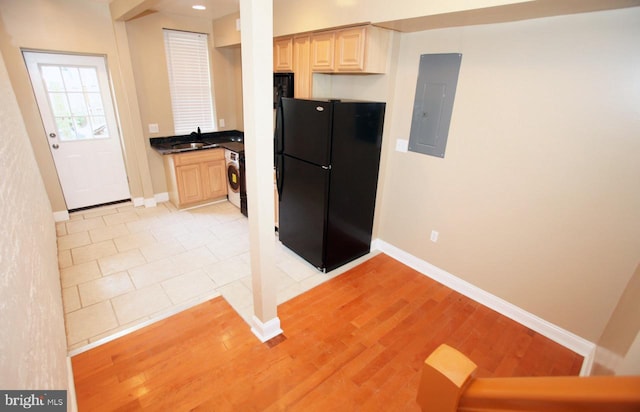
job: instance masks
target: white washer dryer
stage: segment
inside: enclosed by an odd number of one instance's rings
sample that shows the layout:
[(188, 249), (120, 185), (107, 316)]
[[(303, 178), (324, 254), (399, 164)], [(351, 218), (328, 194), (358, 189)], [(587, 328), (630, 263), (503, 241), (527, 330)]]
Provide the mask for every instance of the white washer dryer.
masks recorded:
[(239, 153), (225, 148), (225, 154), (227, 174), (227, 184), (228, 188), (227, 193), (228, 200), (234, 205), (239, 208), (241, 207), (241, 191), (240, 158)]

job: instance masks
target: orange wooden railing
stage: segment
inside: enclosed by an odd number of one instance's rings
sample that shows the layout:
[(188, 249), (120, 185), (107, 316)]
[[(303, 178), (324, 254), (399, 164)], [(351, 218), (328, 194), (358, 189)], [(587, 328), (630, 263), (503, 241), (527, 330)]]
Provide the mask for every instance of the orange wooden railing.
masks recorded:
[(456, 350), (446, 345), (440, 345), (425, 361), (418, 391), (417, 400), (423, 412), (490, 412), (494, 411), (595, 412), (640, 412), (640, 376), (557, 377), (474, 378), (476, 366), (473, 362)]

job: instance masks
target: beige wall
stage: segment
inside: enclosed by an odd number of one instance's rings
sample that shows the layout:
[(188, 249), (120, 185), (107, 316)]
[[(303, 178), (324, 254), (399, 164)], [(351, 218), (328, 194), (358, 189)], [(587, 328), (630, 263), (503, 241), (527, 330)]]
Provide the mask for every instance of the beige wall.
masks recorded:
[[(640, 125), (638, 121), (640, 102), (640, 48), (640, 8), (481, 26), (437, 30), (402, 35), (395, 88), (386, 120), (392, 124), (384, 139), (408, 139), (419, 57), (423, 53), (462, 52), (462, 64), (445, 159), (416, 154), (391, 151), (383, 174), (385, 188), (379, 213), (380, 238), (528, 311), (594, 342), (600, 337), (638, 263), (640, 246), (640, 161)], [(438, 244), (428, 241), (432, 229), (440, 232)]]
[(143, 180), (148, 179), (148, 171), (138, 167), (141, 157), (145, 155), (144, 151), (137, 150), (136, 142), (143, 138), (140, 129), (135, 127), (135, 120), (138, 115), (136, 106), (131, 111), (127, 104), (127, 95), (122, 77), (126, 75), (121, 66), (121, 58), (129, 58), (119, 54), (108, 4), (78, 0), (25, 0), (19, 1), (0, 1), (0, 13), (2, 20), (2, 26), (0, 32), (0, 46), (26, 125), (27, 129), (52, 207), (54, 211), (67, 210), (64, 200), (31, 87), (20, 49), (25, 48), (75, 53), (98, 54), (106, 55), (120, 121), (131, 193), (133, 197), (143, 196)]
[(615, 371), (615, 375), (640, 375), (640, 333), (638, 333), (618, 367)]
[(640, 374), (640, 364), (638, 360), (640, 352), (640, 263), (636, 268), (635, 272), (629, 281), (605, 329), (597, 343), (598, 347), (596, 359), (596, 371), (603, 369), (609, 371)]
[[(640, 53), (636, 45), (640, 34), (640, 8), (401, 34), (400, 44), (387, 76), (314, 75), (314, 96), (347, 97), (387, 101), (387, 110), (379, 192), (374, 235), (477, 286), (543, 318), (596, 343), (604, 331), (640, 258), (640, 189), (636, 183), (640, 173), (638, 108), (640, 104)], [(420, 53), (463, 52), (462, 64), (446, 159), (395, 151), (395, 139), (408, 139)], [(275, 34), (284, 34), (364, 21), (381, 21), (432, 13), (439, 3), (419, 6), (400, 2), (394, 12), (375, 1), (366, 8), (335, 0), (316, 10), (310, 1), (278, 1), (274, 7)], [(636, 320), (626, 312), (614, 321), (635, 325)], [(428, 240), (432, 229), (440, 232), (438, 244)], [(608, 338), (629, 341), (619, 329)], [(431, 8), (418, 11), (411, 7)]]
[[(237, 115), (237, 100), (242, 91), (237, 89), (236, 67), (241, 65), (238, 48), (213, 48), (212, 22), (205, 19), (158, 13), (154, 13), (128, 21), (126, 25), (140, 111), (146, 137), (159, 137), (175, 135), (171, 105), (168, 74), (166, 63), (162, 28), (197, 32), (209, 34), (211, 66), (217, 118), (225, 120), (225, 127), (218, 130), (242, 129), (241, 117)], [(162, 156), (150, 148), (146, 140), (147, 155), (155, 193), (166, 192), (166, 187)], [(158, 123), (159, 133), (149, 134), (148, 123)]]
[(67, 389), (66, 339), (57, 258), (56, 233), (52, 213), (45, 190), (6, 69), (3, 58), (0, 54), (0, 128), (2, 135), (0, 141), (0, 219), (2, 223), (0, 241), (0, 315), (2, 326), (0, 341), (0, 389)]

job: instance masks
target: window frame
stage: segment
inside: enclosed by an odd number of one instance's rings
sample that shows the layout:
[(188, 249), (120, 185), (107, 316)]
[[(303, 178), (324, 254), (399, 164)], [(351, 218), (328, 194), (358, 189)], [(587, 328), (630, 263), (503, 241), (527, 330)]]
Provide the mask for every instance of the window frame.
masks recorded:
[(199, 127), (202, 132), (217, 132), (217, 121), (210, 53), (209, 35), (205, 33), (191, 32), (164, 28), (163, 33), (165, 52), (174, 126), (174, 134), (179, 135), (188, 134), (194, 131)]

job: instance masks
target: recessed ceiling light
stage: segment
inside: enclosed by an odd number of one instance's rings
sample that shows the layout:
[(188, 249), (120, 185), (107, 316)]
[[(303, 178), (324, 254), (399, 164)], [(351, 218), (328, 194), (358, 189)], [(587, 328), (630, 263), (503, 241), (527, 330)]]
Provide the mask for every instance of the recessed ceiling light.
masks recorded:
[(193, 5), (192, 8), (196, 10), (206, 10), (206, 6), (202, 5)]

